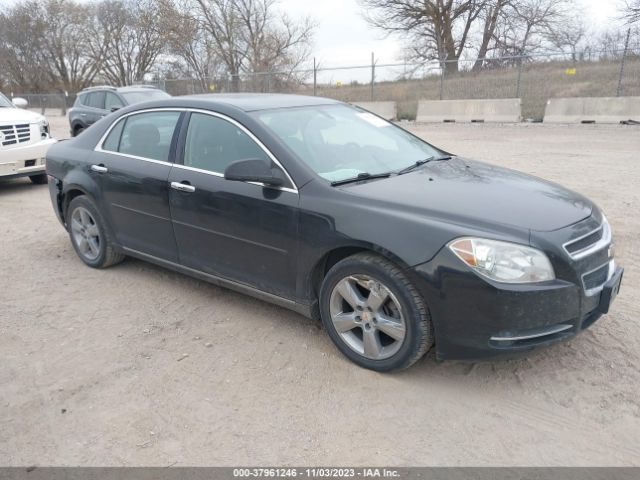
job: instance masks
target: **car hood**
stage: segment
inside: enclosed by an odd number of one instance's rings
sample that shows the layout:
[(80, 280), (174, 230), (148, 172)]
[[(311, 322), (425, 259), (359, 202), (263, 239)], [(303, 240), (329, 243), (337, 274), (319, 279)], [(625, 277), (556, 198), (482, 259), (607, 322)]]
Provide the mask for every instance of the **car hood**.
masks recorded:
[(6, 107), (4, 108), (0, 108), (0, 124), (4, 124), (37, 123), (45, 117), (37, 113), (26, 110), (15, 108)]
[(594, 205), (588, 199), (559, 185), (519, 172), (474, 161), (456, 157), (446, 161), (434, 161), (409, 173), (380, 180), (342, 186), (352, 194), (369, 198), (373, 201), (391, 202), (399, 208), (418, 209), (427, 215), (458, 223), (478, 224), (483, 223), (489, 225), (497, 223), (523, 229), (542, 231), (552, 231), (580, 221), (591, 214)]

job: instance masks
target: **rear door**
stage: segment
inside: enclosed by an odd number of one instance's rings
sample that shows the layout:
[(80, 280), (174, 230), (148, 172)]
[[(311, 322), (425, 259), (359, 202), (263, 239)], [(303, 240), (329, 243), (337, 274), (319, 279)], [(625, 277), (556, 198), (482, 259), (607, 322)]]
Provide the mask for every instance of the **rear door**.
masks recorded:
[(172, 187), (169, 192), (172, 219), (181, 263), (186, 266), (248, 285), (279, 296), (291, 299), (295, 297), (298, 209), (298, 194), (292, 182), (286, 188), (273, 188), (258, 184), (225, 180), (223, 173), (226, 166), (235, 160), (257, 158), (280, 168), (275, 159), (246, 129), (233, 120), (220, 115), (194, 112), (190, 116), (184, 143), (183, 165), (175, 165), (169, 179)]
[(175, 110), (154, 110), (134, 113), (122, 118), (114, 125), (92, 157), (91, 174), (95, 176), (100, 184), (104, 202), (118, 243), (127, 248), (159, 258), (177, 262), (177, 250), (170, 216), (168, 190), (168, 179), (175, 153), (176, 131), (183, 112)]
[(100, 91), (98, 92), (92, 92), (87, 95), (84, 104), (85, 108), (83, 109), (84, 119), (87, 126), (91, 125), (105, 116), (105, 91)]

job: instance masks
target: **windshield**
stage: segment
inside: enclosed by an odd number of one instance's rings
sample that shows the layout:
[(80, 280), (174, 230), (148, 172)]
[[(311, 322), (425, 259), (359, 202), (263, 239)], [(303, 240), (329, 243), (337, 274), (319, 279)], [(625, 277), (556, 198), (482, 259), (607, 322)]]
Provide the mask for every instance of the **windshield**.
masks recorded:
[(0, 94), (0, 108), (6, 107), (10, 108), (14, 106), (13, 105), (12, 102), (8, 99), (1, 93)]
[(121, 92), (121, 94), (126, 100), (129, 105), (133, 104), (148, 101), (154, 100), (158, 100), (170, 97), (169, 94), (161, 90), (151, 89), (145, 90), (126, 92)]
[(254, 115), (272, 131), (319, 175), (332, 182), (338, 182), (365, 174), (376, 175), (398, 171), (425, 159), (442, 155), (438, 150), (400, 128), (370, 113), (345, 105), (327, 105), (320, 106), (258, 111)]

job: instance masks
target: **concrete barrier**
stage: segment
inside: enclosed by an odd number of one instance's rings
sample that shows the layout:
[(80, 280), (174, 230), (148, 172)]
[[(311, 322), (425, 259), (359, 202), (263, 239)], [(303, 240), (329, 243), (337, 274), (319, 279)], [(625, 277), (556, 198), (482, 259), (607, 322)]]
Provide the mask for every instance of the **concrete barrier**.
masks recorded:
[(416, 121), (421, 122), (502, 122), (506, 123), (521, 122), (521, 99), (466, 99), (464, 100), (453, 100), (419, 101)]
[(596, 97), (594, 98), (553, 98), (548, 100), (543, 121), (545, 123), (619, 123), (626, 120), (640, 120), (640, 97)]
[(397, 107), (396, 102), (392, 101), (381, 101), (379, 102), (353, 102), (353, 104), (371, 112), (379, 116), (388, 120), (395, 120), (397, 117)]

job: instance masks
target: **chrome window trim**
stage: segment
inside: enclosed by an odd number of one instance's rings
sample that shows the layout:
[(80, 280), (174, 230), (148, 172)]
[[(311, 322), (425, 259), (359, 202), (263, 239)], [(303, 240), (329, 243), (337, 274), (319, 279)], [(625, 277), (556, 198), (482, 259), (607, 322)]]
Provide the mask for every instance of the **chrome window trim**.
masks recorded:
[[(593, 296), (599, 294), (603, 290), (604, 286), (613, 276), (615, 272), (615, 260), (612, 259), (607, 262), (593, 269), (582, 274), (581, 277), (582, 286), (586, 296)], [(608, 270), (607, 277), (604, 283), (594, 288), (590, 289), (585, 289), (584, 277), (602, 268), (607, 265), (608, 263)]]
[(123, 153), (106, 150), (94, 150), (102, 153), (120, 156), (144, 161), (146, 162), (160, 164), (170, 166), (175, 165), (171, 162), (151, 159)]
[[(183, 165), (179, 164), (173, 164), (174, 169), (175, 168), (192, 171), (209, 175), (221, 178), (224, 178), (224, 174), (220, 173)], [(242, 182), (245, 183), (260, 186), (264, 188), (270, 188), (281, 191), (292, 193), (299, 193), (296, 189), (286, 187), (282, 187), (269, 185), (259, 182)]]
[[(612, 238), (611, 228), (606, 218), (603, 218), (602, 224), (597, 228), (579, 237), (574, 238), (563, 244), (563, 249), (572, 260), (579, 260), (607, 247), (610, 245)], [(593, 244), (576, 252), (570, 253), (566, 247), (592, 235), (601, 230), (603, 231), (602, 238)]]
[(148, 109), (131, 112), (119, 117), (117, 121), (113, 122), (105, 132), (98, 142), (94, 150), (96, 152), (105, 153), (149, 162), (167, 165), (174, 165), (174, 162), (153, 159), (139, 156), (103, 149), (103, 145), (111, 132), (118, 124), (130, 116), (138, 114), (164, 112), (179, 112), (181, 113), (185, 110), (181, 108), (156, 108), (152, 109)]
[(257, 182), (243, 182), (267, 188), (270, 188), (281, 191), (299, 194), (297, 186), (286, 169), (264, 144), (251, 132), (241, 124), (235, 120), (223, 114), (216, 112), (194, 108), (166, 107), (155, 108), (140, 110), (128, 113), (122, 116), (116, 121), (110, 125), (101, 138), (94, 149), (97, 152), (111, 154), (144, 161), (168, 165), (178, 168), (190, 170), (215, 176), (224, 178), (224, 174), (220, 172), (215, 172), (166, 161), (162, 161), (103, 149), (103, 145), (109, 135), (115, 126), (130, 116), (143, 113), (166, 112), (193, 112), (213, 116), (229, 122), (249, 136), (285, 174), (293, 188), (272, 186)]
[[(232, 124), (238, 128), (257, 144), (270, 159), (283, 171), (293, 188), (285, 187), (272, 187), (259, 182), (245, 182), (252, 184), (284, 191), (291, 191), (295, 193), (299, 193), (295, 183), (284, 166), (280, 162), (264, 144), (250, 131), (239, 122), (223, 114), (207, 110), (192, 108), (186, 108), (185, 111), (207, 115), (219, 118)], [(223, 177), (224, 177), (223, 172), (211, 172)], [(184, 167), (193, 168), (185, 165), (183, 165)], [(204, 171), (201, 168), (196, 170)]]

